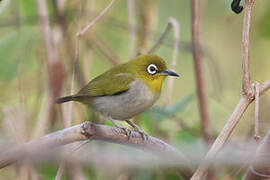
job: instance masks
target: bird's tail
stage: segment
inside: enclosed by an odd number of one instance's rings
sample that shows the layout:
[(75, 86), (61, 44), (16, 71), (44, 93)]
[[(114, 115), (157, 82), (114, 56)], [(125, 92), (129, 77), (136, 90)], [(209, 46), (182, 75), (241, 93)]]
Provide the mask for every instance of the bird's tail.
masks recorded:
[(73, 100), (73, 96), (67, 96), (59, 98), (56, 99), (56, 103), (59, 104), (71, 101)]

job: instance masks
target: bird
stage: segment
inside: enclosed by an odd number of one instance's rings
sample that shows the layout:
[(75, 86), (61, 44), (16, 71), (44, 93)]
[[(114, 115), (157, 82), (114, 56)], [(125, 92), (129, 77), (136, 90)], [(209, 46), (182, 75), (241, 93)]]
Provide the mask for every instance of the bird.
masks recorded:
[(67, 96), (56, 99), (56, 103), (59, 104), (71, 101), (76, 101), (87, 105), (95, 111), (97, 111), (113, 123), (116, 127), (124, 129), (129, 135), (130, 131), (116, 123), (115, 120), (121, 121), (125, 121), (137, 131), (147, 136), (147, 134), (143, 131), (134, 123), (129, 120), (148, 109), (157, 101), (160, 96), (163, 82), (167, 76), (174, 76), (179, 77), (179, 75), (173, 71), (168, 69), (165, 61), (160, 56), (152, 54), (147, 54), (138, 56), (127, 62), (113, 67), (92, 80), (74, 95)]

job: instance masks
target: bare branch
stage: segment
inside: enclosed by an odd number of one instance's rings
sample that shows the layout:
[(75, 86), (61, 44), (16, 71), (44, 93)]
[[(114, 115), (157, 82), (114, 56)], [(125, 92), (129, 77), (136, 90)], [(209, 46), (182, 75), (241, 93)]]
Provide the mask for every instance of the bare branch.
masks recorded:
[(191, 0), (192, 23), (192, 37), (193, 53), (194, 65), (195, 71), (197, 92), (199, 107), (201, 121), (203, 137), (206, 144), (209, 144), (210, 138), (211, 140), (209, 129), (210, 131), (209, 122), (209, 118), (206, 100), (205, 88), (202, 59), (203, 58), (200, 39), (200, 29), (199, 8), (199, 0)]
[(206, 172), (211, 162), (228, 138), (232, 132), (234, 128), (239, 121), (245, 111), (250, 103), (246, 98), (242, 97), (240, 100), (240, 101), (234, 110), (234, 111), (222, 130), (212, 146), (205, 157), (205, 159), (203, 162), (196, 171), (192, 177), (191, 180), (200, 180), (202, 177)]
[(249, 63), (249, 44), (250, 30), (251, 12), (254, 2), (254, 0), (246, 0), (245, 12), (244, 15), (242, 39), (242, 92), (244, 95), (248, 95), (251, 93), (250, 90), (250, 82)]
[(52, 133), (40, 138), (15, 147), (6, 152), (0, 154), (0, 168), (3, 168), (17, 161), (22, 160), (28, 156), (35, 153), (45, 151), (49, 149), (78, 141), (86, 140), (89, 138), (96, 140), (100, 140), (120, 144), (129, 145), (137, 148), (155, 152), (160, 153), (174, 159), (185, 163), (185, 167), (183, 167), (182, 175), (187, 177), (191, 177), (191, 170), (188, 162), (182, 153), (172, 146), (166, 143), (161, 140), (154, 137), (149, 136), (148, 140), (143, 140), (140, 133), (132, 130), (130, 137), (128, 137), (123, 129), (119, 128), (102, 125), (94, 124), (90, 122), (85, 122), (85, 123), (74, 126)]
[[(179, 36), (180, 32), (179, 25), (178, 21), (174, 18), (173, 17), (169, 17), (168, 21), (171, 26), (173, 27), (174, 31), (174, 44), (172, 60), (171, 65), (171, 69), (174, 70), (175, 70), (177, 62), (178, 56), (179, 40)], [(168, 83), (167, 93), (167, 97), (166, 104), (170, 104), (172, 97), (173, 94), (174, 78), (169, 78)]]
[[(209, 166), (209, 162), (213, 159), (229, 137), (235, 127), (246, 110), (249, 105), (254, 99), (247, 98), (243, 96), (238, 104), (234, 110), (234, 111), (217, 138), (211, 148), (208, 152), (203, 163), (201, 164), (194, 174), (192, 178), (192, 180), (198, 180), (204, 175), (207, 170)], [(269, 80), (259, 86), (260, 92), (260, 96), (264, 94), (266, 91), (270, 89), (270, 80)]]
[(260, 85), (260, 95), (264, 94), (266, 91), (270, 89), (270, 80), (265, 81), (263, 84)]
[(92, 26), (101, 18), (105, 15), (105, 14), (110, 8), (116, 0), (112, 0), (99, 14), (100, 15), (98, 15), (84, 28), (83, 29), (83, 30), (78, 33), (77, 32), (77, 36), (81, 36)]

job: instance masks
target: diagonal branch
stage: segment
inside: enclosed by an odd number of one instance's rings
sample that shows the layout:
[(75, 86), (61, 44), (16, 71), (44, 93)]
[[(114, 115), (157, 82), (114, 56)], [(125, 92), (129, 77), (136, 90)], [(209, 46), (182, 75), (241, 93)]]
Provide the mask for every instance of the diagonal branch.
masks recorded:
[(161, 35), (160, 37), (150, 50), (149, 49), (148, 54), (150, 54), (157, 50), (161, 44), (162, 44), (164, 40), (167, 36), (170, 31), (171, 27), (172, 29), (172, 24), (168, 22), (168, 23), (164, 31)]
[(38, 139), (31, 141), (19, 146), (12, 148), (6, 152), (0, 154), (0, 168), (3, 168), (17, 161), (22, 160), (28, 156), (35, 153), (45, 151), (49, 149), (78, 141), (86, 140), (90, 138), (96, 140), (101, 140), (103, 141), (132, 146), (137, 148), (161, 154), (178, 161), (183, 162), (184, 166), (179, 169), (181, 175), (187, 179), (191, 178), (191, 169), (188, 162), (185, 157), (182, 153), (172, 146), (168, 144), (157, 138), (149, 136), (148, 140), (143, 140), (140, 133), (132, 130), (129, 138), (123, 129), (119, 128), (102, 125), (95, 124), (90, 122), (85, 122), (85, 123), (70, 127), (47, 135)]
[[(215, 157), (216, 155), (223, 146), (240, 120), (242, 116), (250, 104), (253, 102), (254, 98), (252, 99), (247, 98), (243, 95), (242, 97), (234, 110), (234, 111), (222, 130), (212, 146), (205, 157), (205, 159), (203, 162), (196, 171), (192, 177), (191, 180), (199, 180), (206, 172), (211, 162)], [(269, 80), (264, 83), (264, 84), (260, 86), (260, 96), (264, 94), (266, 91), (270, 89), (270, 80)]]
[(110, 8), (116, 0), (111, 0), (111, 2), (98, 14), (100, 15), (98, 15), (82, 30), (78, 33), (77, 34), (78, 37), (82, 36), (87, 30), (88, 32), (88, 29), (94, 25), (97, 21), (105, 15), (105, 14)]

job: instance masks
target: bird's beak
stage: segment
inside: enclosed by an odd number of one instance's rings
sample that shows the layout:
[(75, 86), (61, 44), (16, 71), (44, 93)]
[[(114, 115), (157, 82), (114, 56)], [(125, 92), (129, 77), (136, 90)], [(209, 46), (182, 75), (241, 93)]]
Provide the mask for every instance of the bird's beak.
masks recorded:
[(176, 73), (168, 69), (165, 70), (159, 73), (162, 75), (170, 76), (174, 76), (178, 77), (180, 76)]

